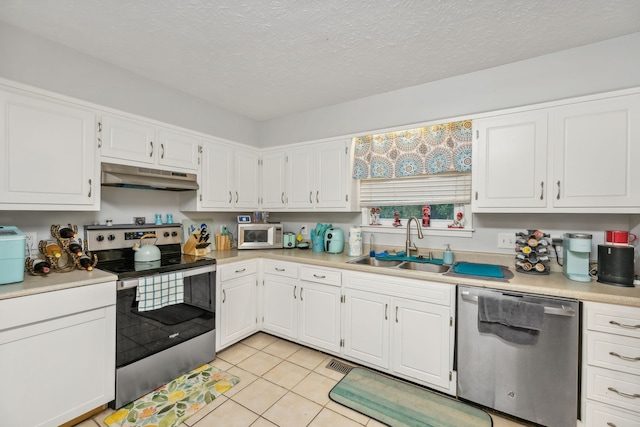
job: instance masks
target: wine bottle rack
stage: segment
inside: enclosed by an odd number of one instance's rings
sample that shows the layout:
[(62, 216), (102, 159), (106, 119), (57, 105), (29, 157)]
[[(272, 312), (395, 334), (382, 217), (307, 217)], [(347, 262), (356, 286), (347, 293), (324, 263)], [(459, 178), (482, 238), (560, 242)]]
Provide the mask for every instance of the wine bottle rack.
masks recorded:
[[(57, 272), (62, 273), (72, 271), (76, 269), (85, 270), (87, 269), (81, 265), (80, 260), (81, 256), (70, 250), (70, 243), (77, 242), (83, 249), (83, 253), (92, 261), (91, 268), (96, 267), (98, 260), (97, 254), (92, 254), (88, 251), (87, 242), (80, 238), (65, 238), (60, 235), (60, 228), (69, 228), (77, 235), (78, 231), (77, 225), (68, 224), (67, 227), (63, 227), (55, 224), (51, 226), (51, 235), (61, 249), (61, 256), (58, 258), (46, 252), (47, 241), (41, 239), (38, 245), (39, 252), (43, 257), (51, 266), (51, 272)], [(27, 257), (25, 261), (25, 268), (30, 274), (40, 276), (48, 274), (34, 271), (33, 265), (35, 260)]]
[(550, 235), (539, 230), (534, 230), (530, 229), (525, 232), (516, 233), (516, 271), (528, 274), (550, 274), (550, 260), (549, 255), (550, 249), (550, 245), (547, 239)]

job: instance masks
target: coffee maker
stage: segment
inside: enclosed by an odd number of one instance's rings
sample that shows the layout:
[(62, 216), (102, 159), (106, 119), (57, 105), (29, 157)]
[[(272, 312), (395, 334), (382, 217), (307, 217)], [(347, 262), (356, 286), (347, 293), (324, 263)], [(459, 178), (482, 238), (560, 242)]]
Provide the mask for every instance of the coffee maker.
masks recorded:
[(590, 282), (591, 278), (589, 274), (589, 258), (591, 250), (591, 243), (592, 235), (584, 233), (565, 233), (563, 240), (563, 274), (571, 280), (582, 282)]
[(631, 246), (598, 245), (598, 276), (597, 281), (602, 283), (619, 286), (633, 287), (634, 275), (634, 264), (635, 248)]

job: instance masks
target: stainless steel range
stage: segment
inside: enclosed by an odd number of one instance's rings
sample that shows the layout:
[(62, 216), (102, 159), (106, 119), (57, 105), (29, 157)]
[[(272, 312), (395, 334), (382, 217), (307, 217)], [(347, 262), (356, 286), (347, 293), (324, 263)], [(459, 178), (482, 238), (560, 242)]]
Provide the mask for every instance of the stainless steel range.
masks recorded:
[[(117, 275), (116, 356), (116, 396), (110, 407), (119, 408), (188, 371), (213, 360), (215, 356), (215, 281), (216, 259), (181, 254), (182, 226), (173, 224), (157, 225), (139, 225), (125, 224), (109, 226), (84, 226), (87, 249), (98, 256), (97, 268)], [(141, 238), (150, 234), (156, 237), (155, 245), (160, 249), (160, 260), (135, 262), (134, 244), (141, 242)]]

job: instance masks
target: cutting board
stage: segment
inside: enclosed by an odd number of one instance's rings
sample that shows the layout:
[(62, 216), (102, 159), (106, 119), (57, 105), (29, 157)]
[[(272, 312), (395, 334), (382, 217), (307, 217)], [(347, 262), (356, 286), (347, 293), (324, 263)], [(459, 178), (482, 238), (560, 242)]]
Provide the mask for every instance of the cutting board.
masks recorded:
[(475, 276), (486, 277), (503, 278), (504, 274), (500, 266), (496, 265), (488, 264), (484, 264), (464, 262), (458, 262), (453, 267), (453, 271), (458, 274), (472, 275)]

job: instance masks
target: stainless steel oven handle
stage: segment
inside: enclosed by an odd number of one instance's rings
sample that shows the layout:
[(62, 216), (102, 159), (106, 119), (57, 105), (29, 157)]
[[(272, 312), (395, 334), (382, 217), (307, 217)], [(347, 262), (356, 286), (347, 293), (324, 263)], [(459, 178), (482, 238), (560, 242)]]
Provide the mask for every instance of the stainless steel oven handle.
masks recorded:
[[(172, 272), (183, 272), (183, 277), (187, 277), (214, 272), (216, 271), (216, 265), (210, 265), (182, 270), (174, 271)], [(142, 277), (136, 278), (121, 280), (117, 281), (117, 290), (121, 290), (131, 288), (138, 286), (139, 281)]]
[[(563, 306), (561, 307), (550, 307), (544, 306), (544, 313), (546, 314), (571, 317), (575, 316), (575, 312), (572, 308)], [(461, 291), (461, 295), (462, 299), (468, 302), (473, 302), (478, 303), (478, 295), (473, 295), (467, 291)]]

